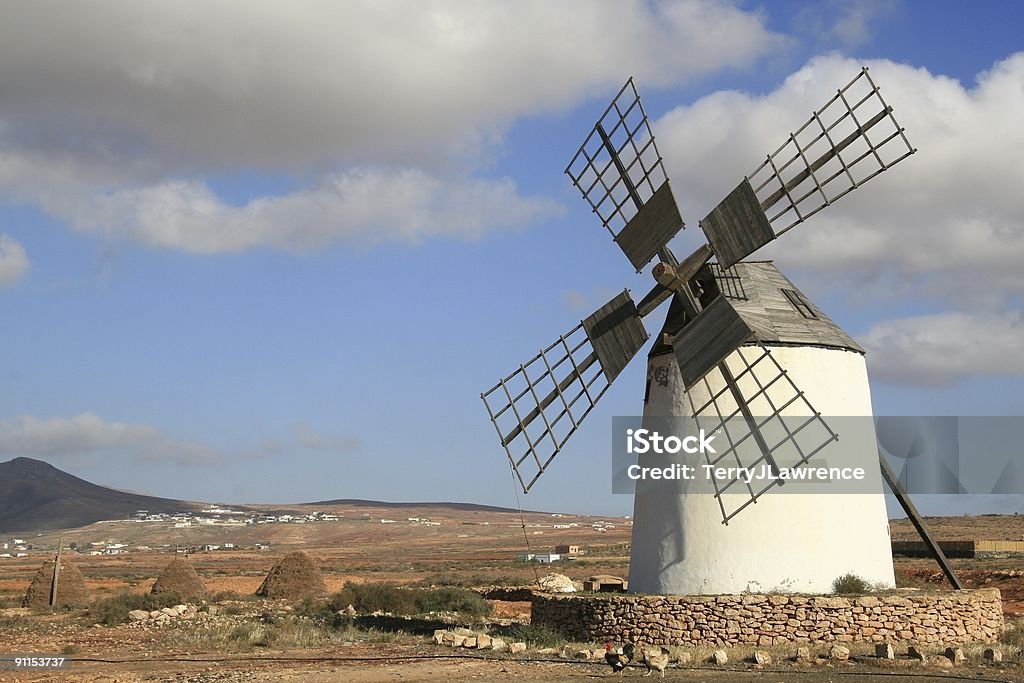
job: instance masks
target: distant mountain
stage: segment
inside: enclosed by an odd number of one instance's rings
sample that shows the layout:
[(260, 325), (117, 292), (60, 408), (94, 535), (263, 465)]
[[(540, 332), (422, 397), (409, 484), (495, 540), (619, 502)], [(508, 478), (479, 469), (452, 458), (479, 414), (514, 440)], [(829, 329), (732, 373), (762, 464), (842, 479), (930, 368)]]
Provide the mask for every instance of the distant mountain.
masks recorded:
[[(0, 463), (0, 533), (43, 531), (81, 527), (103, 520), (126, 519), (139, 510), (157, 513), (193, 512), (206, 507), (205, 503), (174, 500), (121, 491), (94, 484), (60, 470), (45, 462), (24, 457)], [(338, 499), (296, 505), (311, 506), (346, 505), (359, 508), (444, 509), (462, 512), (508, 513), (519, 511), (509, 508), (468, 503), (444, 502), (389, 502), (355, 499)], [(231, 505), (235, 509), (254, 509), (254, 506)]]
[(0, 463), (0, 532), (27, 532), (79, 527), (103, 520), (126, 518), (139, 509), (155, 513), (167, 513), (196, 510), (201, 504), (135, 494), (99, 486), (64, 472), (45, 462), (24, 457)]

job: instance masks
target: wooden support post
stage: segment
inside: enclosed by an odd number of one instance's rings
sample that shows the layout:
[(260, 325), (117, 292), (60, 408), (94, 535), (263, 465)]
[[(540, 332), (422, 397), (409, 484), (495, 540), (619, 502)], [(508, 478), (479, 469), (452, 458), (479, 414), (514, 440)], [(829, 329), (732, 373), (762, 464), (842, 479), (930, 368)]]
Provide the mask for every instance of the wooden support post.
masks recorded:
[(52, 580), (49, 604), (51, 609), (57, 606), (58, 585), (62, 559), (62, 547), (63, 543), (62, 536), (59, 540), (53, 573)]
[(880, 450), (879, 452), (879, 461), (882, 475), (894, 495), (908, 516), (913, 525), (952, 586), (957, 590), (963, 590), (963, 586), (957, 576), (937, 541), (931, 535), (927, 528), (923, 519), (900, 482), (896, 474)]

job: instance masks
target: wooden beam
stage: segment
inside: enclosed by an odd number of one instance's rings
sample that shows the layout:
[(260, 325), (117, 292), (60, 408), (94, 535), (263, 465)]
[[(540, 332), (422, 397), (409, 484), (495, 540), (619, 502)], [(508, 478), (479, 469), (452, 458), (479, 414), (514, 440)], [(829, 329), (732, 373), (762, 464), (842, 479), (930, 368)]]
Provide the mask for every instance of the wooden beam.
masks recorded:
[(937, 541), (932, 536), (928, 530), (923, 519), (900, 482), (896, 474), (880, 450), (879, 453), (879, 461), (882, 475), (894, 495), (900, 504), (951, 585), (957, 590), (963, 590), (963, 586), (957, 576)]
[(530, 411), (517, 426), (513, 428), (503, 440), (502, 445), (507, 447), (513, 440), (523, 432), (525, 426), (541, 415), (542, 411), (552, 403), (578, 379), (585, 384), (583, 373), (598, 360), (596, 353), (591, 353), (558, 384), (557, 388), (553, 390), (541, 400), (539, 405)]
[(662, 286), (677, 292), (684, 288), (710, 258), (713, 254), (711, 246), (706, 243), (699, 247), (681, 263), (675, 264), (665, 260), (655, 265), (652, 272), (655, 279)]
[(59, 540), (52, 580), (49, 604), (51, 608), (56, 607), (57, 601), (57, 595), (60, 572), (60, 568), (62, 559), (62, 547), (63, 543), (62, 536)]
[(892, 111), (892, 107), (886, 107), (867, 122), (845, 138), (807, 167), (792, 178), (789, 182), (785, 183), (785, 188), (777, 190), (761, 203), (761, 207), (765, 212), (782, 198), (810, 176), (812, 172), (817, 170), (840, 153), (844, 149), (866, 133), (866, 131), (885, 118)]

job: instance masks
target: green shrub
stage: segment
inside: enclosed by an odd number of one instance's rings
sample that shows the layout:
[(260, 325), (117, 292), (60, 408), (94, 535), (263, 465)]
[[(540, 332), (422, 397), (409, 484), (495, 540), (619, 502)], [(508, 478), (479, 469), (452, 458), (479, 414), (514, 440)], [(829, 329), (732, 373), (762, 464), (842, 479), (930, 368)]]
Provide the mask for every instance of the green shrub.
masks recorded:
[(248, 622), (235, 627), (227, 636), (227, 642), (245, 649), (252, 647), (270, 647), (277, 641), (280, 634), (280, 629), (274, 626), (255, 622)]
[(358, 584), (347, 582), (341, 590), (330, 597), (329, 604), (334, 611), (345, 610), (351, 604), (359, 613), (370, 613), (379, 611), (397, 614), (411, 614), (416, 613), (416, 601), (412, 590), (401, 588), (393, 584), (385, 583), (372, 583)]
[(490, 603), (480, 595), (472, 591), (454, 587), (446, 587), (435, 589), (417, 589), (415, 596), (418, 613), (439, 612), (456, 612), (462, 615), (477, 617), (490, 614), (492, 608)]
[(440, 611), (457, 612), (462, 615), (476, 617), (488, 615), (492, 609), (489, 602), (473, 591), (455, 587), (446, 587), (434, 589), (422, 588), (403, 588), (389, 583), (377, 583), (355, 584), (348, 581), (342, 589), (328, 598), (326, 602), (318, 601), (308, 601), (303, 604), (304, 613), (325, 623), (333, 623), (339, 621), (329, 616), (345, 611), (350, 604), (358, 613), (384, 612), (397, 615), (416, 615)]
[(118, 625), (128, 621), (128, 613), (133, 610), (153, 611), (179, 604), (183, 601), (178, 594), (173, 592), (159, 594), (123, 592), (94, 603), (89, 609), (90, 618), (95, 622), (107, 625)]
[(832, 584), (834, 594), (861, 594), (870, 592), (872, 588), (870, 584), (862, 578), (852, 573), (848, 573), (834, 580)]
[(1007, 625), (1000, 638), (1000, 642), (1006, 645), (1024, 647), (1024, 620), (1011, 624)]
[(508, 640), (525, 642), (529, 647), (538, 648), (560, 647), (568, 641), (565, 636), (556, 630), (541, 625), (525, 624), (513, 624), (509, 627), (495, 630), (503, 637)]
[(351, 627), (354, 622), (353, 617), (344, 613), (344, 607), (336, 609), (335, 603), (331, 600), (307, 598), (295, 606), (293, 613), (298, 617), (303, 617), (309, 619), (319, 625), (337, 629), (343, 629)]

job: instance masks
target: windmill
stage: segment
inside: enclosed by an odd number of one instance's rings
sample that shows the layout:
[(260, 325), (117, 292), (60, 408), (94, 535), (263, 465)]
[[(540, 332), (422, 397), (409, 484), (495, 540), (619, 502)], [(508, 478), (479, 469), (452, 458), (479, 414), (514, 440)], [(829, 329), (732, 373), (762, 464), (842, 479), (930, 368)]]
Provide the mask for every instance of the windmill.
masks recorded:
[[(705, 462), (765, 466), (776, 472), (783, 457), (789, 466), (803, 466), (839, 437), (823, 415), (872, 415), (863, 350), (770, 263), (744, 261), (762, 247), (915, 152), (865, 67), (735, 187), (698, 223), (708, 241), (680, 262), (667, 244), (685, 226), (632, 78), (618, 92), (565, 170), (638, 274), (655, 258), (653, 287), (638, 303), (624, 290), (481, 395), (519, 483), (527, 493), (649, 338), (643, 319), (671, 298), (668, 314), (650, 352), (643, 418), (684, 414), (710, 420), (728, 444)], [(631, 590), (650, 593), (724, 593), (775, 590), (827, 591), (837, 576), (848, 571), (881, 584), (893, 585), (892, 561), (881, 479), (889, 484), (955, 585), (954, 577), (886, 462), (877, 455), (873, 432), (861, 458), (878, 483), (873, 494), (821, 496), (782, 492), (761, 500), (779, 481), (712, 483), (711, 495), (667, 494), (636, 488), (630, 568)]]

